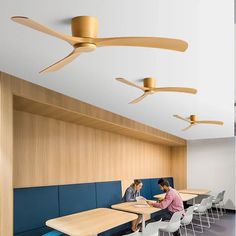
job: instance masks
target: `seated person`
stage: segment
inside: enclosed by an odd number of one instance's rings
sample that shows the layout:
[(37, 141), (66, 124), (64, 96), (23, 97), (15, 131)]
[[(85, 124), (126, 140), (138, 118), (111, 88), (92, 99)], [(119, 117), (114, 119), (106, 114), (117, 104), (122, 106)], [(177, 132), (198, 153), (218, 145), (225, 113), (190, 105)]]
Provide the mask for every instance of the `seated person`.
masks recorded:
[[(166, 212), (162, 215), (161, 215), (155, 220), (159, 220), (162, 218), (163, 221), (168, 220), (170, 220), (172, 216), (175, 212), (184, 211), (184, 208), (182, 199), (177, 191), (171, 187), (170, 186), (168, 181), (164, 179), (160, 179), (158, 182), (160, 189), (166, 193), (165, 198), (156, 203), (151, 201), (147, 201), (148, 204), (154, 207), (160, 208), (162, 209), (166, 209)], [(175, 231), (173, 235), (176, 236), (180, 236), (179, 231)]]
[[(141, 181), (142, 180), (134, 180), (134, 181), (126, 190), (124, 195), (122, 199), (123, 202), (132, 202), (136, 201), (136, 197), (140, 197), (140, 191), (143, 185)], [(138, 229), (137, 227), (140, 222), (142, 216), (140, 214), (137, 219), (133, 221), (132, 222), (132, 228), (131, 226), (132, 231), (137, 231)]]

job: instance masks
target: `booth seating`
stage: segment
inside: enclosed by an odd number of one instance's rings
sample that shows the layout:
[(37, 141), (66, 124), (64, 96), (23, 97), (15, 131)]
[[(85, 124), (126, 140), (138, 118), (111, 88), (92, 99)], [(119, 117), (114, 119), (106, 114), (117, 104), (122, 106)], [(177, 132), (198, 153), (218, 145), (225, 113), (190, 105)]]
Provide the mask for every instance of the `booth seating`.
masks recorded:
[[(112, 205), (121, 202), (122, 195), (121, 190), (121, 181), (111, 181), (107, 182), (103, 182), (79, 184), (75, 184), (55, 186), (20, 188), (14, 189), (14, 236), (41, 236), (45, 234), (48, 236), (65, 235), (48, 227), (46, 227), (45, 222), (50, 219), (91, 209), (104, 207), (108, 208)], [(157, 184), (158, 179), (143, 179), (144, 187), (141, 194), (148, 199), (152, 199), (154, 195), (160, 193)], [(118, 232), (130, 227), (129, 224), (122, 225), (100, 234), (102, 236), (107, 236), (115, 234)], [(172, 183), (173, 183), (173, 178), (166, 178)]]

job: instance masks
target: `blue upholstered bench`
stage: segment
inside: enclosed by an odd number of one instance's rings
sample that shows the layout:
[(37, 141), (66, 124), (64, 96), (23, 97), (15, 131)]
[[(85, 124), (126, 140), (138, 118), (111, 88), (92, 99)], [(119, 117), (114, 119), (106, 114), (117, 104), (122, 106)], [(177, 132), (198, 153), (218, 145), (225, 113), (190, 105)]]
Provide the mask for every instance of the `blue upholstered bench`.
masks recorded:
[(43, 236), (57, 236), (64, 235), (64, 234), (58, 231), (54, 230), (52, 231), (51, 231), (47, 233), (42, 235)]
[[(111, 181), (105, 182), (79, 184), (75, 184), (56, 186), (37, 187), (14, 189), (14, 236), (52, 236), (63, 235), (65, 234), (45, 226), (45, 222), (50, 219), (95, 208), (104, 207), (111, 207), (111, 205), (121, 202), (122, 195), (121, 194), (121, 181)], [(141, 194), (148, 199), (153, 199), (153, 196), (161, 192), (158, 185), (158, 180), (156, 177), (151, 179), (144, 179), (142, 180), (144, 184)], [(130, 227), (128, 223), (99, 234), (103, 236), (109, 236)], [(173, 178), (170, 177), (165, 179), (167, 179), (173, 188)]]

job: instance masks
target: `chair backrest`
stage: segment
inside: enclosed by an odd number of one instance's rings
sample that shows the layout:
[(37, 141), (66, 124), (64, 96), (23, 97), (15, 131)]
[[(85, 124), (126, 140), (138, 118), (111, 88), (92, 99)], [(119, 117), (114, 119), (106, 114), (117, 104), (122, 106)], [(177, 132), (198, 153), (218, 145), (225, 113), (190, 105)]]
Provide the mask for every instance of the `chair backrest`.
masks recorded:
[(168, 224), (167, 229), (168, 232), (173, 232), (177, 231), (180, 227), (181, 223), (181, 217), (183, 216), (184, 212), (185, 211), (178, 211), (180, 212), (175, 212), (172, 216)]
[(192, 206), (190, 207), (189, 207), (185, 213), (183, 219), (182, 217), (181, 223), (186, 224), (184, 225), (190, 224), (193, 218), (193, 216), (194, 208), (196, 207)]
[(207, 209), (211, 209), (212, 207), (214, 196), (209, 196), (208, 199), (207, 205)]
[(207, 208), (208, 198), (204, 198), (204, 200), (203, 198), (200, 204), (199, 204), (196, 211), (199, 212), (205, 212)]
[(222, 192), (218, 193), (214, 201), (215, 204), (217, 204), (221, 201), (222, 197)]
[(163, 220), (159, 220), (159, 221), (151, 223), (150, 223), (146, 226), (145, 230), (142, 234), (142, 235), (147, 236), (153, 235), (158, 236), (159, 234), (159, 228), (160, 222)]
[(224, 196), (226, 191), (224, 189), (221, 193), (221, 197), (220, 195), (221, 198), (220, 198), (222, 202), (224, 200)]

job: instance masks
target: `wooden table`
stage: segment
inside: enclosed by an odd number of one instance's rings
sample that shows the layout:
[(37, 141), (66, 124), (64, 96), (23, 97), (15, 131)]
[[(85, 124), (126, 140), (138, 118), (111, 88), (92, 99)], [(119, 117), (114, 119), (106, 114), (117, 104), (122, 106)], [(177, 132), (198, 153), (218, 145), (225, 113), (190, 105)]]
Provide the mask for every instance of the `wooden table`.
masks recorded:
[(59, 231), (72, 236), (87, 236), (96, 235), (105, 231), (126, 223), (134, 220), (139, 217), (135, 214), (129, 213), (115, 210), (106, 208), (99, 208), (90, 210), (57, 218), (48, 220), (45, 224), (48, 226)]
[[(179, 194), (182, 199), (182, 201), (185, 201), (183, 202), (191, 200), (197, 197), (199, 195), (191, 194), (179, 193)], [(154, 198), (159, 198), (164, 199), (166, 194), (167, 193), (162, 193), (164, 194), (159, 194), (154, 196)]]
[(112, 205), (112, 208), (115, 209), (128, 212), (136, 213), (142, 215), (142, 230), (144, 233), (145, 227), (145, 215), (148, 215), (159, 211), (162, 209), (158, 208), (152, 207), (147, 204), (136, 202), (124, 202), (126, 203), (115, 204), (117, 205)]
[(206, 195), (211, 192), (209, 191), (211, 190), (203, 189), (184, 189), (182, 190), (178, 190), (178, 192), (183, 193), (189, 194), (202, 195)]
[[(202, 195), (206, 195), (212, 191), (205, 189), (181, 189), (183, 190), (178, 190), (178, 192), (188, 194)], [(195, 197), (193, 200), (193, 205), (195, 205)]]

